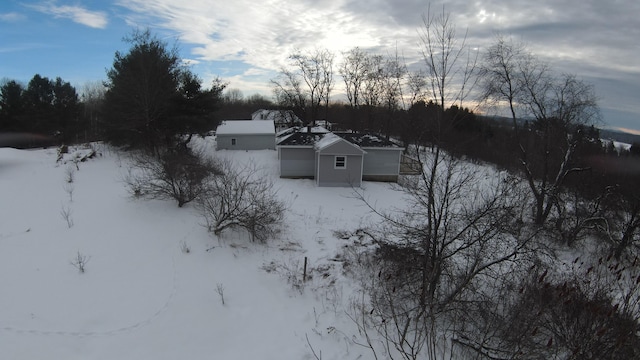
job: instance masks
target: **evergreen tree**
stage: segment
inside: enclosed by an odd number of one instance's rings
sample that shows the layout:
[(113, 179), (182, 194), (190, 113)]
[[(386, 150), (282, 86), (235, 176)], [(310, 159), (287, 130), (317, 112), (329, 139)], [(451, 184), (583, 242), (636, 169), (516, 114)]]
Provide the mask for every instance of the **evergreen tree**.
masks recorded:
[(116, 52), (113, 66), (107, 73), (107, 91), (105, 101), (105, 125), (107, 140), (115, 144), (146, 148), (156, 150), (163, 147), (171, 147), (175, 145), (179, 135), (203, 131), (216, 125), (211, 120), (211, 114), (219, 100), (224, 84), (219, 84), (211, 90), (202, 90), (200, 79), (183, 66), (176, 47), (170, 48), (148, 31), (135, 31), (131, 37), (125, 40), (133, 45), (127, 54)]
[(24, 108), (23, 98), (24, 87), (19, 83), (13, 80), (9, 80), (0, 87), (0, 131), (13, 131), (20, 130), (21, 124), (24, 114), (25, 109)]

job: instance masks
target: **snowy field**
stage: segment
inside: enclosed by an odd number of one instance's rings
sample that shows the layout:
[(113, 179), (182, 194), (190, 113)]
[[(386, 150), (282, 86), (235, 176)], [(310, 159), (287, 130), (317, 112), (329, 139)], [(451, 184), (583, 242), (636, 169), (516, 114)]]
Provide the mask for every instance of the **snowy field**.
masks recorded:
[[(359, 339), (357, 328), (344, 312), (357, 295), (357, 287), (342, 275), (341, 252), (352, 243), (334, 236), (334, 231), (352, 230), (377, 220), (348, 188), (319, 188), (310, 180), (279, 179), (277, 153), (273, 151), (223, 151), (216, 154), (241, 162), (252, 160), (276, 181), (280, 197), (291, 205), (286, 217), (286, 228), (279, 238), (264, 244), (254, 244), (242, 233), (225, 232), (217, 239), (202, 226), (203, 220), (193, 206), (177, 207), (176, 202), (130, 198), (122, 181), (127, 165), (126, 157), (105, 146), (97, 145), (100, 156), (78, 164), (79, 171), (69, 159), (84, 150), (75, 148), (64, 159), (67, 163), (56, 163), (57, 149), (26, 150), (0, 149), (0, 354), (0, 359), (289, 359), (367, 359), (372, 357), (370, 350), (356, 344)], [(402, 198), (387, 183), (363, 182), (363, 193), (378, 206), (401, 206)], [(301, 286), (303, 261), (308, 257), (310, 280)], [(85, 260), (85, 273), (80, 273), (77, 267), (78, 256)]]

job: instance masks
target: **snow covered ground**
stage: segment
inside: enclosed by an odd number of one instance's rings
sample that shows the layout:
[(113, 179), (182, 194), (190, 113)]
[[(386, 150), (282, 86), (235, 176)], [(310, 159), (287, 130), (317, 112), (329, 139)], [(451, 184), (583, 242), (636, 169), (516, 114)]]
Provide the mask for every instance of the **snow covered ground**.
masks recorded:
[[(310, 180), (279, 179), (276, 151), (223, 151), (216, 154), (241, 162), (252, 160), (265, 169), (265, 175), (275, 178), (280, 196), (291, 204), (286, 219), (287, 228), (280, 237), (266, 244), (251, 243), (245, 234), (227, 232), (217, 239), (202, 226), (203, 220), (193, 206), (178, 208), (175, 202), (131, 199), (121, 179), (127, 168), (127, 158), (107, 146), (97, 145), (100, 156), (77, 165), (67, 160), (87, 150), (75, 149), (65, 157), (66, 164), (56, 162), (56, 149), (26, 150), (0, 148), (0, 359), (316, 359), (371, 359), (369, 350), (355, 343), (359, 338), (356, 325), (344, 313), (351, 300), (357, 296), (357, 286), (342, 275), (342, 262), (337, 258), (349, 241), (335, 237), (334, 231), (355, 229), (377, 220), (348, 188), (319, 188)], [(363, 182), (363, 194), (380, 207), (401, 206), (404, 199), (386, 183)], [(309, 263), (310, 280), (300, 287), (305, 256)], [(79, 256), (85, 260), (85, 273), (80, 273), (74, 263)]]

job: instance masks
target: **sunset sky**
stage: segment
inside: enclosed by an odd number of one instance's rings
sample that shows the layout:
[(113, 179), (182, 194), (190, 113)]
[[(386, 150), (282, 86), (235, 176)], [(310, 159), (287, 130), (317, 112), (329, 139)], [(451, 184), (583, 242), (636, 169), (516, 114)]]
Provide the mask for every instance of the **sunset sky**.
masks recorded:
[[(229, 83), (229, 87), (239, 89), (247, 96), (257, 93), (271, 97), (269, 81), (294, 50), (328, 49), (337, 55), (336, 62), (341, 62), (340, 53), (357, 46), (366, 51), (386, 55), (398, 50), (410, 67), (420, 66), (421, 59), (418, 33), (429, 2), (416, 0), (276, 0), (258, 1), (236, 0), (48, 0), (1, 0), (0, 5), (0, 78), (27, 82), (36, 74), (71, 82), (80, 91), (84, 83), (106, 79), (106, 70), (112, 66), (115, 51), (128, 51), (129, 45), (121, 40), (136, 28), (148, 29), (171, 45), (178, 44), (182, 58), (191, 62), (193, 71), (207, 84), (217, 75)], [(558, 72), (572, 73), (594, 85), (603, 114), (604, 126), (640, 131), (640, 33), (640, 2), (636, 0), (615, 0), (606, 2), (599, 0), (542, 0), (535, 2), (520, 0), (497, 0), (481, 1), (454, 0), (431, 3), (431, 10), (450, 12), (460, 35), (468, 30), (468, 44), (482, 51), (494, 41), (497, 32), (527, 44), (528, 49), (552, 66)], [(335, 70), (336, 84), (342, 83)]]

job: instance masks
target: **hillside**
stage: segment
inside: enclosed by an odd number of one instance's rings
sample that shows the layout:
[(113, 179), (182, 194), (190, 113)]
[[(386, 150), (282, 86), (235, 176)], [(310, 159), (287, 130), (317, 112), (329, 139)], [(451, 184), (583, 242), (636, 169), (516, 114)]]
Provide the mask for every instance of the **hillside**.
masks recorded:
[[(630, 144), (636, 143), (640, 143), (640, 135), (630, 133), (616, 130), (606, 129), (599, 129), (600, 133), (601, 139), (606, 140), (612, 140), (623, 143)], [(482, 119), (491, 123), (495, 124), (500, 127), (512, 128), (512, 119), (508, 117), (496, 116), (478, 116)], [(524, 125), (525, 121), (520, 119), (520, 124)]]
[[(207, 231), (200, 209), (191, 203), (179, 208), (175, 202), (132, 198), (123, 180), (130, 171), (130, 155), (101, 144), (73, 148), (61, 157), (55, 148), (32, 150), (0, 149), (0, 196), (5, 206), (0, 208), (0, 304), (0, 359), (344, 359), (401, 358), (400, 352), (422, 358), (453, 354), (452, 358), (478, 358), (478, 349), (469, 347), (473, 338), (486, 340), (485, 350), (499, 349), (501, 354), (524, 350), (550, 359), (568, 349), (577, 353), (597, 353), (597, 358), (635, 359), (640, 350), (640, 340), (635, 333), (640, 306), (637, 259), (605, 257), (606, 245), (587, 232), (570, 247), (549, 231), (527, 225), (526, 183), (488, 164), (473, 163), (449, 157), (436, 164), (441, 192), (430, 200), (417, 186), (407, 193), (387, 183), (364, 182), (361, 189), (316, 187), (314, 180), (279, 179), (277, 151), (215, 151), (215, 138), (197, 138), (192, 146), (238, 165), (252, 163), (260, 167), (263, 177), (276, 183), (277, 197), (288, 205), (282, 230), (265, 243), (251, 242), (247, 232), (224, 230), (218, 237)], [(428, 301), (439, 311), (426, 312), (418, 294), (428, 295), (421, 274), (440, 259), (442, 276)], [(431, 235), (426, 218), (430, 201), (441, 205), (443, 235)], [(439, 252), (420, 252), (424, 244), (439, 246)], [(417, 178), (405, 178), (406, 188), (411, 190)]]
[(630, 144), (636, 143), (640, 143), (640, 135), (637, 135), (625, 132), (618, 131), (614, 130), (600, 129), (600, 134), (602, 139), (612, 140), (623, 143)]
[[(71, 161), (74, 151), (64, 157), (67, 163), (56, 163), (56, 149), (32, 150), (0, 149), (0, 197), (3, 203), (0, 213), (0, 288), (4, 289), (0, 302), (0, 359), (314, 359), (311, 347), (325, 359), (350, 359), (369, 358), (369, 351), (353, 342), (358, 330), (344, 313), (357, 288), (341, 275), (343, 265), (336, 257), (349, 242), (333, 236), (335, 230), (350, 230), (375, 220), (348, 188), (317, 188), (311, 180), (282, 180), (277, 177), (277, 156), (275, 151), (221, 152), (217, 154), (240, 162), (252, 160), (264, 167), (265, 175), (277, 180), (279, 196), (291, 205), (286, 217), (286, 228), (279, 238), (264, 244), (251, 243), (244, 233), (225, 232), (219, 239), (207, 232), (198, 211), (191, 205), (180, 209), (173, 202), (136, 200), (129, 197), (121, 180), (128, 167), (125, 155), (98, 144), (98, 157), (75, 166)], [(374, 201), (385, 206), (400, 205), (402, 201), (387, 183), (365, 183), (364, 192)], [(304, 257), (309, 261), (309, 281), (301, 282)], [(75, 265), (79, 256), (85, 260), (85, 273), (80, 273)]]

